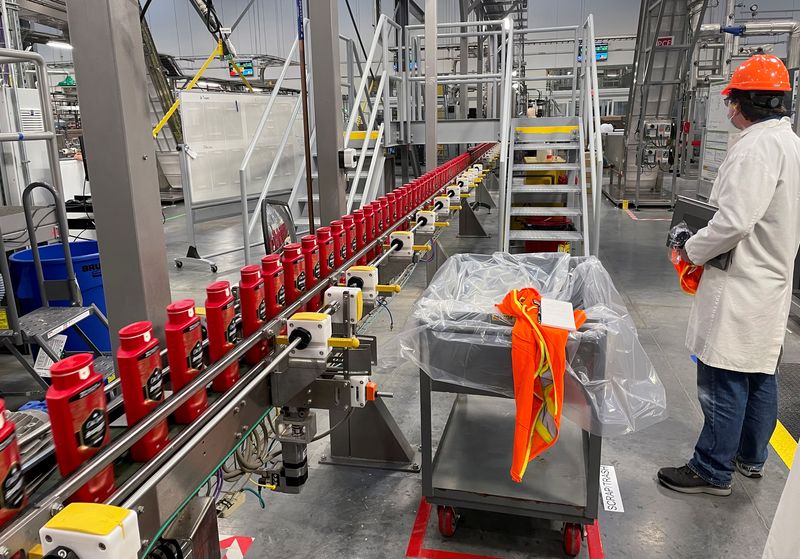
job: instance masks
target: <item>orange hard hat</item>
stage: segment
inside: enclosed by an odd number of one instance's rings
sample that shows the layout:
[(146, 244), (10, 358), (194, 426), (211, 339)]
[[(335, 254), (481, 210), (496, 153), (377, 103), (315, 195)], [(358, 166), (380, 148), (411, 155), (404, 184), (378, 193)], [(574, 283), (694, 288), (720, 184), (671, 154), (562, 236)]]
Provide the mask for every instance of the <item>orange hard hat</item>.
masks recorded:
[(774, 55), (757, 54), (741, 64), (735, 70), (727, 87), (722, 91), (722, 95), (727, 96), (734, 89), (748, 91), (771, 91), (786, 92), (791, 90), (788, 71), (782, 61)]

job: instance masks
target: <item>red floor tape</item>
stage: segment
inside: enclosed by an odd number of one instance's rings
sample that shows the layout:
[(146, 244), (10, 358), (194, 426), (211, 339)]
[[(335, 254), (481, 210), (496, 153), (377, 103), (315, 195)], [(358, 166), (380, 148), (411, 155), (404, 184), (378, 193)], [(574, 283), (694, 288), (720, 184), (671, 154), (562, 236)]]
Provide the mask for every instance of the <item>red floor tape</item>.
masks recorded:
[[(423, 496), (420, 502), (406, 552), (406, 557), (412, 559), (502, 559), (497, 557), (454, 552), (425, 548), (424, 543), (432, 507)], [(599, 522), (595, 520), (594, 524), (586, 526), (586, 541), (589, 559), (605, 559), (601, 538)]]
[(220, 536), (220, 551), (223, 559), (243, 559), (247, 553), (255, 538), (250, 537), (236, 536)]

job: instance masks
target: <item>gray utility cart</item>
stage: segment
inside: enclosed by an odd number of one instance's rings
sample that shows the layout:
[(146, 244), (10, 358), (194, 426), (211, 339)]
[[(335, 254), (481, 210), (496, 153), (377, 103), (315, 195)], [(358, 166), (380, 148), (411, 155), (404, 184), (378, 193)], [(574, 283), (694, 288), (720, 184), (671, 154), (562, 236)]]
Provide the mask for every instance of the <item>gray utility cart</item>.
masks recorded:
[[(594, 523), (598, 516), (601, 437), (585, 431), (566, 417), (562, 417), (558, 441), (547, 451), (529, 463), (521, 484), (511, 480), (510, 471), (515, 421), (515, 401), (491, 391), (434, 380), (421, 370), (420, 382), (423, 497), (437, 506), (439, 532), (448, 538), (454, 534), (458, 518), (458, 509), (463, 508), (564, 521), (564, 551), (574, 557), (580, 552), (583, 525)], [(435, 455), (433, 451), (431, 410), (432, 392), (457, 393)], [(603, 339), (592, 338), (592, 343), (581, 343), (571, 365), (590, 370), (593, 378), (603, 378)], [(500, 370), (511, 371), (510, 348), (488, 346), (479, 351), (471, 344), (461, 349), (470, 351), (469, 361), (492, 363)], [(567, 380), (565, 403), (579, 404), (584, 392)], [(458, 352), (458, 341), (451, 341), (452, 351)], [(586, 404), (587, 414), (592, 408)]]

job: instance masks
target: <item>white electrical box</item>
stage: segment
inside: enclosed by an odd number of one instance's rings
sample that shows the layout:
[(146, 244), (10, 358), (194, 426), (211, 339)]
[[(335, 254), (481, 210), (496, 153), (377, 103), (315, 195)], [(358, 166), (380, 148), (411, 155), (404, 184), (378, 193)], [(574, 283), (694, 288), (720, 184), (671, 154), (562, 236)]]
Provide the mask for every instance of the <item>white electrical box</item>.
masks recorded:
[(425, 225), (421, 225), (415, 230), (422, 234), (433, 234), (435, 231), (435, 225), (437, 213), (435, 211), (427, 210), (421, 210), (417, 212), (416, 217), (417, 223), (424, 219)]
[(291, 352), (291, 356), (296, 358), (325, 359), (329, 356), (331, 349), (328, 344), (328, 340), (332, 337), (332, 323), (331, 316), (325, 313), (305, 312), (300, 312), (289, 318), (287, 325), (287, 333), (291, 342), (292, 338), (292, 334), (295, 330), (302, 329), (311, 337), (304, 349), (296, 348)]
[(69, 550), (82, 559), (137, 559), (141, 545), (137, 513), (131, 510), (109, 505), (94, 503), (71, 503), (49, 520), (39, 531), (40, 539), (44, 554), (53, 552), (55, 556), (61, 556), (60, 546)]
[(348, 287), (357, 287), (361, 290), (363, 300), (372, 303), (376, 300), (377, 296), (378, 276), (378, 268), (374, 266), (353, 266), (346, 271), (346, 283)]
[[(353, 286), (334, 286), (327, 289), (324, 296), (326, 304), (338, 303), (338, 309), (331, 317), (333, 322), (339, 324), (344, 324), (345, 307), (347, 310), (349, 324), (355, 324), (361, 320), (363, 311), (363, 294), (360, 288)], [(348, 302), (345, 305), (345, 295)]]
[(437, 204), (441, 206), (436, 210), (438, 218), (442, 218), (445, 219), (449, 217), (450, 209), (450, 196), (438, 196), (434, 198), (434, 208)]
[(411, 259), (413, 255), (414, 233), (410, 231), (395, 231), (390, 234), (390, 245), (394, 240), (399, 240), (402, 244), (401, 248), (394, 250), (391, 254), (390, 259)]

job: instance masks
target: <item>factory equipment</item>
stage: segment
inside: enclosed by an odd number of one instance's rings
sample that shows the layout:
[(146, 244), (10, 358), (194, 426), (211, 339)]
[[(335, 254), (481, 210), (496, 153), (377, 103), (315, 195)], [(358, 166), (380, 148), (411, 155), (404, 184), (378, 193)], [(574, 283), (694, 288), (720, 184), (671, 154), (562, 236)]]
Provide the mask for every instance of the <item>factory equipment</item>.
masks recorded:
[[(413, 451), (380, 399), (384, 396), (368, 376), (377, 359), (375, 338), (359, 334), (354, 327), (399, 286), (379, 283), (380, 276), (394, 263), (405, 268), (419, 253), (434, 250), (435, 236), (419, 233), (423, 220), (410, 227), (407, 223), (441, 195), (449, 181), (491, 147), (484, 144), (432, 171), (402, 189), (398, 219), (384, 222), (384, 231), (349, 254), (346, 260), (315, 285), (296, 293), (297, 297), (243, 340), (226, 319), (229, 304), (235, 309), (242, 303), (231, 297), (230, 287), (216, 281), (208, 292), (217, 317), (208, 316), (209, 338), (216, 327), (217, 350), (209, 364), (192, 360), (194, 371), (183, 379), (185, 384), (157, 404), (155, 408), (126, 429), (113, 428), (108, 446), (98, 445), (93, 457), (75, 464), (76, 469), (61, 479), (51, 476), (28, 481), (30, 503), (0, 535), (0, 556), (15, 557), (30, 553), (59, 553), (84, 559), (95, 557), (101, 543), (120, 557), (162, 557), (180, 548), (191, 553), (195, 540), (180, 527), (199, 526), (216, 535), (216, 524), (208, 514), (208, 501), (194, 496), (215, 476), (250, 476), (262, 489), (298, 494), (308, 477), (307, 445), (331, 435), (331, 454), (326, 464), (346, 463), (418, 470)], [(184, 410), (210, 382), (224, 377), (226, 385), (212, 385), (206, 409), (184, 425), (173, 425), (164, 448), (149, 460), (138, 464), (130, 461), (128, 451), (178, 410)], [(80, 487), (108, 471), (113, 471), (116, 487), (104, 503), (116, 508), (63, 507)], [(267, 339), (271, 355), (251, 365), (243, 357)], [(318, 433), (315, 409), (331, 410), (331, 429)], [(312, 312), (299, 312), (323, 292), (325, 306)], [(75, 520), (89, 512), (101, 521), (79, 527)], [(356, 263), (373, 251), (381, 254), (367, 263), (367, 274)], [(385, 242), (398, 230), (403, 228), (404, 244)], [(281, 446), (277, 452), (257, 443), (267, 437)], [(190, 349), (181, 348), (180, 356), (191, 359), (197, 344), (193, 337)], [(162, 351), (160, 379), (171, 376)], [(111, 400), (108, 415), (118, 415), (120, 402)], [(261, 268), (273, 278), (274, 257)], [(362, 293), (372, 289), (377, 293), (372, 304)], [(33, 472), (22, 455), (22, 471)], [(99, 438), (103, 430), (96, 426), (89, 430)], [(110, 383), (105, 392), (112, 395), (117, 383)], [(235, 471), (222, 470), (235, 460)], [(252, 448), (260, 449), (266, 454), (251, 455)], [(181, 326), (187, 329), (197, 323), (191, 320)], [(426, 244), (412, 244), (428, 237)], [(87, 383), (98, 376), (86, 376)]]

